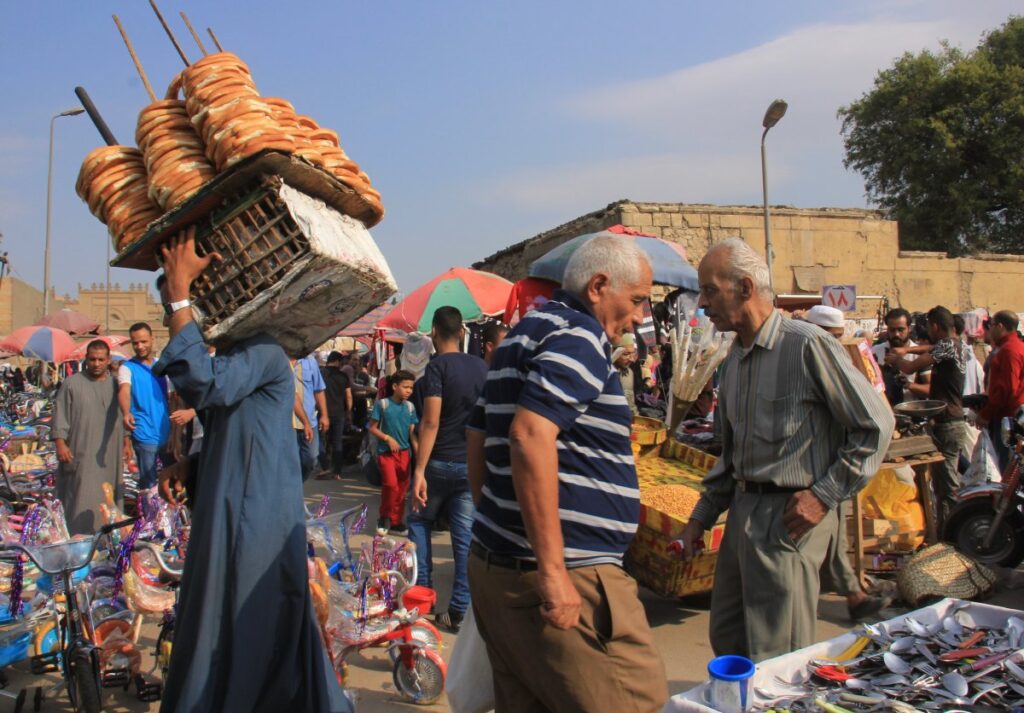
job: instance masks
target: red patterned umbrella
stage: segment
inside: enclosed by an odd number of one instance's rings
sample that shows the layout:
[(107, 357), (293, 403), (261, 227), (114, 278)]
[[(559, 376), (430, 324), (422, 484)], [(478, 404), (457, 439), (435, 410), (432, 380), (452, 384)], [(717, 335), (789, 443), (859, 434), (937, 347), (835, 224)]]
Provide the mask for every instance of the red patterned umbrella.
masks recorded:
[(68, 359), (70, 354), (75, 348), (75, 343), (67, 332), (51, 327), (34, 325), (20, 328), (16, 330), (0, 342), (0, 350), (7, 350), (29, 358), (33, 358), (55, 363), (59, 363)]
[(129, 337), (117, 335), (106, 335), (80, 342), (73, 352), (69, 355), (68, 359), (85, 359), (88, 345), (94, 341), (101, 341), (107, 344), (113, 357), (130, 358), (131, 354), (129, 354), (123, 345), (127, 344), (130, 340)]
[(44, 316), (38, 321), (37, 325), (58, 328), (72, 335), (98, 334), (101, 326), (99, 322), (80, 312), (67, 308)]

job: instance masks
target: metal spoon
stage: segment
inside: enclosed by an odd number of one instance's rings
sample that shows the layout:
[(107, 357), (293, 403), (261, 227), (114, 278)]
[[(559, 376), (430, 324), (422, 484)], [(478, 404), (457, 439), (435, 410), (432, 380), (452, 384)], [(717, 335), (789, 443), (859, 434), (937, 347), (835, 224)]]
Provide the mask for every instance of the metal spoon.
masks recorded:
[(883, 662), (888, 670), (895, 674), (907, 674), (912, 671), (912, 667), (905, 661), (898, 656), (890, 652), (883, 653)]
[(944, 689), (956, 697), (963, 697), (968, 695), (969, 691), (969, 685), (965, 677), (956, 671), (952, 671), (941, 676), (941, 682)]

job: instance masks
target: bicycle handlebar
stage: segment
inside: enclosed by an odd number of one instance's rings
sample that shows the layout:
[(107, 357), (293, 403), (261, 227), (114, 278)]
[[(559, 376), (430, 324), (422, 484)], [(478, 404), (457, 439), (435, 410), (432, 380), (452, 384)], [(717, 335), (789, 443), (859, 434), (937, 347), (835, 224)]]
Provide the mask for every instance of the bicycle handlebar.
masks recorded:
[(172, 578), (179, 579), (182, 575), (184, 567), (176, 568), (168, 564), (164, 557), (164, 552), (161, 546), (148, 541), (137, 541), (134, 546), (135, 551), (149, 550), (155, 557), (162, 572), (166, 575)]

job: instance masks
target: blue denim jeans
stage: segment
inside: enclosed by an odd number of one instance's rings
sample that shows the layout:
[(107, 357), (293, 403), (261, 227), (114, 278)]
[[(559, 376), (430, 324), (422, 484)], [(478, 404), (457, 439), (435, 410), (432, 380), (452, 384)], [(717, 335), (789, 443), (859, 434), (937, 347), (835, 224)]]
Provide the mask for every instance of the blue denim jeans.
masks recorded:
[(464, 614), (470, 606), (470, 598), (467, 569), (472, 523), (475, 510), (468, 482), (468, 472), (466, 463), (428, 460), (425, 476), (428, 490), (427, 506), (420, 512), (411, 512), (408, 518), (409, 538), (415, 544), (418, 570), (417, 585), (432, 587), (432, 565), (431, 532), (434, 521), (444, 508), (448, 509), (454, 564), (453, 588), (448, 610), (453, 613)]
[(312, 440), (308, 444), (305, 440), (303, 429), (295, 429), (299, 453), (302, 481), (305, 482), (312, 474), (318, 462), (319, 448), (319, 431), (314, 427)]
[(132, 445), (134, 450), (138, 468), (138, 486), (139, 490), (148, 489), (156, 484), (158, 478), (157, 459), (161, 449), (158, 445), (143, 444), (133, 440)]

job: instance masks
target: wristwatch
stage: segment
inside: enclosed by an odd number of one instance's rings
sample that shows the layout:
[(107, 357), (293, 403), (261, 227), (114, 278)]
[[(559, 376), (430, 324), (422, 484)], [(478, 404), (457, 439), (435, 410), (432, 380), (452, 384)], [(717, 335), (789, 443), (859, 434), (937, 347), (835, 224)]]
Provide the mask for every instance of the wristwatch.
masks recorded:
[(186, 308), (191, 307), (191, 301), (188, 299), (163, 304), (164, 310), (167, 316), (171, 316), (175, 312)]

